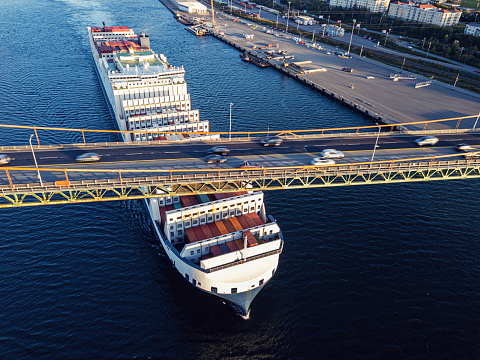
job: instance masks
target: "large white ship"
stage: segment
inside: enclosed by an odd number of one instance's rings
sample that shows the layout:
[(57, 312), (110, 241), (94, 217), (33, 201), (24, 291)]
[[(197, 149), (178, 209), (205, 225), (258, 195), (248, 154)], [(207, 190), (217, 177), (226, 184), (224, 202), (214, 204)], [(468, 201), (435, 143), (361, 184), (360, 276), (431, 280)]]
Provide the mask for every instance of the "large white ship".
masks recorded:
[[(263, 192), (245, 191), (244, 192), (164, 197), (145, 200), (156, 232), (165, 251), (175, 267), (184, 279), (197, 288), (227, 300), (236, 307), (242, 316), (248, 317), (251, 302), (275, 273), (283, 246), (283, 237), (280, 229), (273, 217), (266, 215)], [(88, 29), (94, 63), (109, 106), (120, 130), (138, 131), (138, 133), (123, 135), (123, 141), (192, 141), (207, 140), (214, 136), (190, 134), (186, 132), (209, 131), (208, 121), (200, 121), (198, 110), (192, 110), (183, 67), (172, 67), (164, 56), (151, 51), (149, 37), (141, 31), (137, 36), (129, 27), (101, 27), (92, 27)]]

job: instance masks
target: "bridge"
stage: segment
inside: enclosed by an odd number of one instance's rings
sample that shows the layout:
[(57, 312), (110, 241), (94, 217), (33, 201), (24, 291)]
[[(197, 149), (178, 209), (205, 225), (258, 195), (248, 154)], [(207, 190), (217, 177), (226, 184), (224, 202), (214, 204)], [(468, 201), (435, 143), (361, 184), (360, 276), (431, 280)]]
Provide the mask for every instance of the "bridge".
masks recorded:
[[(8, 153), (13, 159), (9, 165), (0, 168), (0, 204), (1, 208), (149, 198), (178, 195), (221, 193), (245, 190), (277, 190), (342, 186), (475, 178), (480, 177), (480, 159), (468, 159), (454, 149), (454, 145), (462, 142), (480, 146), (480, 131), (462, 128), (429, 131), (396, 131), (389, 125), (382, 125), (390, 131), (382, 132), (365, 131), (376, 127), (354, 128), (356, 132), (340, 133), (336, 130), (326, 129), (316, 134), (297, 134), (291, 131), (280, 134), (285, 140), (281, 147), (263, 148), (251, 133), (246, 137), (234, 137), (231, 142), (224, 139), (213, 142), (155, 142), (123, 143), (47, 145), (2, 147), (0, 151)], [(205, 163), (203, 158), (207, 149), (216, 145), (228, 145), (232, 154), (226, 163), (210, 165)], [(334, 148), (344, 152), (345, 156), (333, 165), (325, 166), (310, 165), (310, 160), (325, 148)], [(102, 156), (101, 162), (93, 164), (77, 164), (74, 157), (87, 151), (95, 151)], [(415, 147), (414, 140), (420, 136), (434, 133), (440, 140), (435, 147)], [(246, 160), (254, 166), (246, 168), (238, 167)], [(38, 161), (38, 167), (33, 167), (34, 162), (33, 153)]]

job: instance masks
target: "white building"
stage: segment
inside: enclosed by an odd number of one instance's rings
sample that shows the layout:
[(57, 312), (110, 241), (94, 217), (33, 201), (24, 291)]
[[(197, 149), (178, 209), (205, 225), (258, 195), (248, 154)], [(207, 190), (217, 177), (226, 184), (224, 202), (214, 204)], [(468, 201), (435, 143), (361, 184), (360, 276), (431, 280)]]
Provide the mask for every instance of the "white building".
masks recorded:
[(331, 8), (332, 7), (340, 7), (349, 9), (355, 6), (358, 8), (367, 8), (370, 12), (374, 13), (387, 11), (391, 0), (330, 0), (329, 4)]
[(175, 0), (178, 10), (185, 12), (192, 13), (203, 14), (207, 14), (208, 12), (208, 8), (204, 5), (194, 0)]
[(478, 23), (469, 23), (471, 24), (467, 24), (465, 28), (464, 33), (468, 35), (479, 36), (480, 36), (480, 24)]
[(327, 36), (340, 36), (340, 37), (344, 36), (344, 29), (339, 26), (333, 25), (325, 25), (324, 28), (324, 35)]
[(449, 10), (441, 9), (429, 4), (418, 4), (410, 1), (404, 2), (397, 1), (390, 4), (390, 8), (388, 12), (388, 17), (397, 18), (408, 21), (416, 21), (416, 22), (433, 24), (441, 27), (457, 25), (461, 16), (461, 11), (455, 9)]

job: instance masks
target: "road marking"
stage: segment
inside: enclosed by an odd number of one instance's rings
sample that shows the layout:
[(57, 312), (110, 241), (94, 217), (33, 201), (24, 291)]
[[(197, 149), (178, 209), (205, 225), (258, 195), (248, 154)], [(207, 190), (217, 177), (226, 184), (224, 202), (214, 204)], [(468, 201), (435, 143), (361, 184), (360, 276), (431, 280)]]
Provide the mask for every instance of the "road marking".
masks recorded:
[(175, 151), (173, 152), (166, 152), (164, 153), (171, 154), (176, 153), (180, 153), (180, 151)]
[(129, 155), (143, 155), (143, 153), (132, 153), (128, 154), (124, 154), (128, 156)]
[(41, 157), (38, 159), (55, 159), (59, 157), (57, 157)]

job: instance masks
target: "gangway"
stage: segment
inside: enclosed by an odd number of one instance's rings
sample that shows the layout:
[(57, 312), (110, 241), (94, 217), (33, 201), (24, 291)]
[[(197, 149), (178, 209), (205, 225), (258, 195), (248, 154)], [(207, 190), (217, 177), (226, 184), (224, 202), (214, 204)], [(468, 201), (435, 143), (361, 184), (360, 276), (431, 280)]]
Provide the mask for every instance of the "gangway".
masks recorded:
[(432, 83), (431, 79), (430, 81), (420, 82), (415, 84), (415, 88), (419, 88), (423, 87), (428, 86)]
[(414, 81), (417, 79), (416, 75), (412, 75), (400, 74), (396, 73), (398, 74), (390, 74), (390, 79), (393, 79), (393, 81)]

